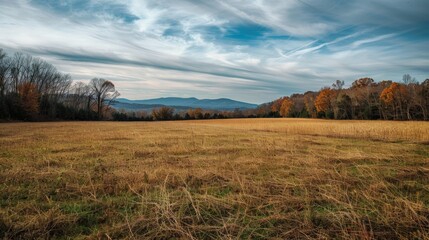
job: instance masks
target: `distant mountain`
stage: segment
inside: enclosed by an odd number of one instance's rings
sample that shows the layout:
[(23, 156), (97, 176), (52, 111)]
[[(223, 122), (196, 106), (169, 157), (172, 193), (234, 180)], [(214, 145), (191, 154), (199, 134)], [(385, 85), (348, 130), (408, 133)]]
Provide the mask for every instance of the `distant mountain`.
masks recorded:
[(119, 98), (114, 102), (113, 107), (117, 109), (134, 110), (150, 110), (154, 108), (158, 108), (163, 106), (167, 106), (175, 108), (177, 110), (185, 110), (191, 108), (200, 108), (210, 110), (232, 110), (237, 108), (242, 109), (250, 109), (255, 108), (259, 105), (228, 99), (227, 98), (213, 99), (207, 99), (187, 98), (169, 97), (164, 98), (160, 98), (143, 100), (131, 100), (124, 98)]

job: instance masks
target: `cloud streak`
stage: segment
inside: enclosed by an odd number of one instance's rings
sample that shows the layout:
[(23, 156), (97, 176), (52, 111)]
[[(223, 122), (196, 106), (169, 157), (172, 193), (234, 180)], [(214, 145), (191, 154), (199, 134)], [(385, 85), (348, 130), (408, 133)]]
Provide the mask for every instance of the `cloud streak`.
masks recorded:
[(423, 0), (403, 1), (371, 0), (353, 1), (265, 0), (246, 1), (242, 0), (225, 1), (181, 0), (176, 1), (156, 0), (22, 0), (12, 1), (0, 0), (0, 47), (10, 52), (23, 51), (47, 59), (63, 71), (70, 73), (76, 81), (87, 81), (93, 77), (104, 77), (113, 80), (122, 96), (134, 99), (173, 96), (208, 98), (227, 97), (257, 103), (265, 102), (277, 97), (307, 90), (316, 90), (338, 79), (350, 82), (359, 77), (369, 76), (379, 80), (386, 79), (399, 80), (404, 73), (410, 73), (421, 81), (429, 76), (429, 52), (425, 49), (429, 42), (429, 32), (426, 28), (429, 18), (425, 10), (429, 8), (429, 2)]

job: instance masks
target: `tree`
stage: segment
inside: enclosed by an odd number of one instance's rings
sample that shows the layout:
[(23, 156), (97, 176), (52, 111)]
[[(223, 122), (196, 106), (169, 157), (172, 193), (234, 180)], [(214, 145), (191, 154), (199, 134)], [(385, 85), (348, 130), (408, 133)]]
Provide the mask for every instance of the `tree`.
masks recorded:
[(266, 117), (270, 114), (271, 110), (270, 104), (269, 103), (265, 103), (260, 105), (256, 108), (255, 113), (256, 111), (256, 116), (261, 117)]
[(408, 85), (411, 84), (416, 84), (417, 82), (415, 78), (411, 77), (411, 75), (409, 74), (404, 74), (402, 79), (403, 79), (404, 84)]
[(351, 97), (352, 101), (352, 106), (353, 118), (362, 119), (375, 119), (380, 118), (379, 112), (379, 89), (373, 79), (367, 77), (365, 78), (361, 78), (356, 80), (352, 83), (352, 87), (347, 92), (350, 97)]
[(396, 110), (394, 98), (395, 93), (394, 92), (394, 88), (396, 87), (396, 83), (395, 83), (390, 86), (384, 89), (380, 95), (380, 99), (382, 103), (383, 103), (385, 107), (384, 116), (385, 119), (389, 119), (388, 114), (390, 114), (393, 112), (395, 113), (391, 115), (394, 117), (392, 118), (396, 118)]
[[(92, 106), (97, 109), (98, 118), (102, 118), (103, 110), (107, 110), (112, 102), (120, 94), (114, 90), (114, 86), (111, 82), (104, 80), (93, 80), (91, 86), (81, 83), (72, 85), (72, 80), (70, 75), (61, 73), (52, 65), (42, 59), (25, 54), (19, 52), (10, 57), (0, 48), (0, 118), (23, 119), (29, 116), (24, 116), (28, 110), (33, 115), (40, 115), (46, 118), (75, 119), (76, 115), (81, 119), (94, 119), (96, 118), (91, 109)], [(32, 97), (37, 95), (38, 97), (36, 102)], [(21, 109), (25, 105), (26, 110)], [(36, 112), (34, 106), (38, 106)]]
[(352, 105), (352, 101), (350, 97), (346, 94), (345, 93), (341, 93), (337, 98), (337, 103), (336, 105), (338, 109), (338, 111), (335, 117), (337, 119), (351, 119), (352, 117), (352, 111), (351, 113)]
[(6, 92), (8, 84), (8, 75), (11, 63), (10, 64), (10, 59), (4, 51), (3, 53), (3, 49), (0, 49), (0, 118), (8, 118), (9, 116), (9, 110), (8, 112), (5, 96), (6, 98)]
[(204, 111), (200, 108), (195, 108), (197, 109), (189, 109), (187, 112), (189, 116), (190, 119), (202, 119), (204, 117), (203, 112)]
[(0, 51), (0, 97), (4, 97), (6, 89), (7, 83), (8, 78), (7, 77), (11, 64), (9, 57), (8, 59), (6, 52), (5, 54), (1, 48)]
[(421, 83), (419, 90), (418, 95), (419, 100), (418, 101), (420, 106), (422, 110), (423, 119), (426, 120), (428, 120), (429, 116), (429, 79), (427, 79)]
[(271, 109), (272, 112), (279, 112), (281, 107), (282, 101), (283, 103), (284, 98), (280, 98), (272, 102)]
[(96, 106), (98, 117), (98, 119), (102, 119), (103, 115), (103, 108), (106, 107), (108, 108), (111, 104), (119, 95), (119, 94), (115, 89), (115, 87), (113, 83), (107, 80), (100, 78), (93, 78), (90, 83), (90, 87), (92, 91), (92, 95), (93, 95), (96, 102)]
[(88, 98), (91, 98), (91, 87), (86, 84), (82, 82), (77, 82), (71, 87), (69, 95), (69, 102), (71, 106), (73, 106), (78, 109), (88, 109)]
[(404, 85), (394, 82), (388, 87), (384, 89), (380, 95), (380, 100), (383, 102), (387, 109), (391, 114), (394, 120), (395, 119), (410, 119), (410, 116), (406, 116), (406, 102), (408, 97), (408, 93), (407, 89)]
[(309, 113), (307, 111), (305, 107), (305, 103), (304, 94), (293, 94), (289, 97), (293, 104), (293, 105), (288, 115), (291, 117), (309, 117)]
[(23, 83), (19, 85), (18, 86), (18, 93), (20, 97), (23, 111), (24, 111), (25, 116), (30, 117), (28, 118), (33, 118), (38, 114), (39, 110), (39, 94), (35, 85), (27, 82), (28, 83)]
[(332, 87), (337, 90), (342, 90), (345, 83), (343, 82), (345, 81), (337, 80), (336, 81), (336, 82), (332, 84)]
[(281, 104), (280, 111), (280, 115), (283, 117), (287, 117), (291, 112), (293, 108), (294, 104), (294, 103), (289, 97), (285, 97), (287, 98), (284, 98)]
[(232, 117), (235, 118), (240, 118), (244, 117), (242, 110), (239, 108), (235, 108), (233, 112), (232, 113)]
[(317, 110), (315, 106), (315, 101), (317, 97), (318, 94), (315, 92), (308, 92), (304, 93), (304, 103), (306, 110), (309, 114), (311, 118), (316, 118), (317, 116)]
[(203, 118), (206, 119), (210, 119), (211, 117), (211, 113), (209, 112), (205, 112)]
[(361, 78), (356, 80), (352, 83), (352, 88), (359, 88), (366, 87), (370, 86), (374, 84), (374, 80), (372, 78), (366, 77), (365, 78)]
[(315, 101), (315, 105), (317, 112), (321, 112), (324, 113), (325, 117), (329, 118), (332, 113), (332, 107), (331, 100), (335, 94), (335, 91), (331, 90), (333, 89), (326, 88), (322, 90), (321, 90)]
[(153, 109), (152, 112), (152, 116), (154, 120), (171, 120), (173, 119), (174, 109), (170, 107), (165, 107), (167, 106), (157, 109)]

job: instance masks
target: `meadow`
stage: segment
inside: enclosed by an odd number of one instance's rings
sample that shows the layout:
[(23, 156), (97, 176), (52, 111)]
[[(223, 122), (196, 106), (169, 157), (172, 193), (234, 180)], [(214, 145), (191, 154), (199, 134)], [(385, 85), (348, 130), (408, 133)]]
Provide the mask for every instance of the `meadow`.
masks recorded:
[(226, 120), (177, 121), (171, 122), (66, 122), (44, 123), (0, 123), (0, 238), (9, 239), (333, 239), (429, 239), (429, 122), (363, 121), (346, 121), (303, 119), (232, 119)]

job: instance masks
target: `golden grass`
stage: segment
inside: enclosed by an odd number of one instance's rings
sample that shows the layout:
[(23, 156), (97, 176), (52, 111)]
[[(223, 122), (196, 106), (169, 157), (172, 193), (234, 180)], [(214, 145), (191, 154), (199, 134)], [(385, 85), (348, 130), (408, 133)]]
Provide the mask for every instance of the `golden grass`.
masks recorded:
[(429, 239), (429, 122), (341, 121), (290, 119), (238, 119), (170, 122), (77, 122), (0, 124), (0, 238), (27, 239), (38, 238), (165, 239), (172, 238), (195, 239), (264, 239), (268, 238), (317, 239), (339, 238), (354, 239)]

